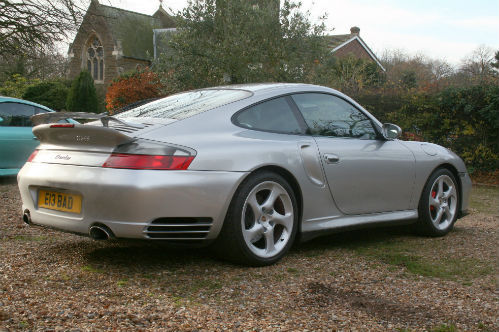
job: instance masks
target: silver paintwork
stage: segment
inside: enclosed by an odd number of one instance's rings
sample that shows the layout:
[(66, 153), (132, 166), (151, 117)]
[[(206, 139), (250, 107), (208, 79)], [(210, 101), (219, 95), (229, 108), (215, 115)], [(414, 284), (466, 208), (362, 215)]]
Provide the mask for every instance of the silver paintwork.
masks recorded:
[(402, 133), (402, 131), (400, 127), (394, 124), (389, 123), (385, 123), (382, 127), (382, 133), (385, 138), (389, 140), (397, 139), (401, 137)]
[[(87, 234), (91, 225), (98, 223), (108, 226), (117, 238), (148, 238), (145, 231), (152, 221), (158, 218), (167, 216), (180, 217), (209, 217), (213, 219), (213, 225), (205, 239), (213, 239), (219, 233), (229, 202), (226, 197), (231, 197), (239, 184), (245, 176), (245, 172), (191, 171), (140, 171), (81, 166), (38, 163), (29, 163), (24, 166), (21, 174), (18, 178), (24, 210), (30, 210), (33, 223), (72, 232)], [(37, 208), (37, 193), (42, 188), (83, 195), (82, 207), (83, 213), (79, 215)]]
[[(449, 150), (435, 144), (394, 140), (365, 140), (280, 134), (247, 129), (236, 126), (229, 120), (234, 113), (257, 102), (283, 95), (304, 92), (318, 92), (336, 95), (350, 102), (367, 115), (381, 133), (383, 125), (353, 100), (337, 91), (324, 87), (301, 84), (255, 84), (229, 87), (252, 91), (252, 96), (182, 120), (131, 118), (124, 121), (147, 125), (145, 129), (114, 127), (85, 126), (76, 125), (76, 133), (67, 129), (47, 130), (40, 126), (33, 129), (41, 141), (40, 157), (67, 152), (75, 163), (27, 163), (19, 174), (19, 183), (24, 209), (30, 209), (33, 222), (79, 233), (87, 233), (92, 222), (99, 222), (108, 226), (118, 238), (149, 238), (145, 231), (152, 220), (161, 217), (212, 217), (213, 222), (206, 239), (216, 238), (222, 226), (228, 206), (239, 184), (254, 171), (265, 167), (289, 174), (294, 178), (299, 188), (297, 195), (302, 201), (300, 232), (307, 233), (348, 226), (418, 218), (417, 208), (426, 181), (435, 169), (444, 166), (454, 170), (460, 183), (462, 201), (456, 212), (467, 210), (471, 183), (463, 161)], [(198, 152), (188, 171), (143, 171), (104, 169), (97, 166), (103, 158), (108, 156), (115, 144), (136, 137), (188, 147)], [(43, 187), (80, 193), (84, 196), (82, 216), (75, 216), (36, 208), (37, 190)], [(75, 135), (87, 135), (91, 137), (89, 143), (77, 142)], [(85, 158), (85, 151), (96, 153)]]
[(70, 118), (72, 119), (87, 120), (97, 119), (101, 121), (104, 127), (109, 127), (109, 121), (117, 122), (119, 124), (129, 127), (133, 128), (142, 129), (146, 127), (142, 124), (138, 124), (124, 121), (112, 116), (107, 115), (107, 113), (101, 113), (99, 114), (83, 112), (51, 112), (49, 113), (43, 113), (37, 114), (31, 117), (31, 121), (35, 126), (43, 124), (53, 123)]
[(43, 113), (37, 114), (31, 117), (31, 121), (34, 126), (50, 123), (55, 123), (59, 121), (59, 120), (63, 120), (68, 118), (77, 119), (100, 119), (107, 116), (107, 113), (94, 114), (96, 113), (78, 112), (50, 112), (48, 113)]
[[(330, 191), (338, 209), (342, 214), (351, 215), (406, 210), (411, 209), (410, 202), (413, 194), (415, 167), (415, 160), (412, 152), (398, 141), (366, 140), (343, 138), (316, 137), (316, 142), (320, 151), (323, 156), (322, 161)], [(326, 156), (335, 155), (336, 162), (330, 162)]]

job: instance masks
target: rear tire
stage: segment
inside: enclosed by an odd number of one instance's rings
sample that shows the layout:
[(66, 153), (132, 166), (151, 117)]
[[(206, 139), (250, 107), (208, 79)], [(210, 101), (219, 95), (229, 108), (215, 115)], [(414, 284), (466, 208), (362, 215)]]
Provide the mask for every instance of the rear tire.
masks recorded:
[(445, 235), (451, 231), (457, 219), (460, 204), (459, 189), (454, 175), (448, 170), (442, 168), (433, 172), (426, 183), (421, 196), (418, 209), (419, 218), (416, 226), (419, 233), (423, 235), (432, 236), (436, 237)]
[(284, 178), (274, 172), (263, 171), (251, 175), (240, 185), (231, 202), (225, 219), (223, 227), (214, 247), (220, 257), (236, 263), (253, 266), (264, 266), (273, 264), (280, 260), (291, 247), (295, 239), (298, 226), (298, 214), (297, 205), (294, 193), (291, 187)]

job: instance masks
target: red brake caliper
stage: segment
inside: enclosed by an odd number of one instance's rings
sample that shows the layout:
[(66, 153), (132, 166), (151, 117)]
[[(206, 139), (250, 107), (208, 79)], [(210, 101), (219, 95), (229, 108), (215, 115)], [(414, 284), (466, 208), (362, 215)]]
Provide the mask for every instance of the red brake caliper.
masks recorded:
[[(431, 194), (432, 198), (436, 198), (436, 191), (432, 191)], [(430, 211), (431, 211), (433, 212), (435, 208), (433, 205), (430, 205)]]

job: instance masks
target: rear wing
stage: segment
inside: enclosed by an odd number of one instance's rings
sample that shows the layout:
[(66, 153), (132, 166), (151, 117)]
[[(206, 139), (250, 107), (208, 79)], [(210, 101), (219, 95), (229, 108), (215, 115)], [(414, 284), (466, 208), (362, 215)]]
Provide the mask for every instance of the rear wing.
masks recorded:
[(109, 115), (106, 113), (100, 113), (100, 114), (84, 112), (48, 112), (46, 113), (37, 114), (31, 117), (31, 120), (34, 126), (50, 123), (56, 123), (61, 120), (69, 119), (100, 120), (104, 127), (108, 127), (109, 121), (113, 121), (134, 128), (142, 129), (146, 127), (141, 124), (126, 122), (124, 121)]
[(69, 149), (81, 149), (83, 145), (87, 151), (96, 150), (112, 150), (118, 145), (133, 141), (133, 137), (124, 134), (114, 129), (105, 127), (89, 125), (75, 124), (41, 124), (33, 128), (33, 134), (38, 138), (45, 149), (56, 149), (60, 148)]

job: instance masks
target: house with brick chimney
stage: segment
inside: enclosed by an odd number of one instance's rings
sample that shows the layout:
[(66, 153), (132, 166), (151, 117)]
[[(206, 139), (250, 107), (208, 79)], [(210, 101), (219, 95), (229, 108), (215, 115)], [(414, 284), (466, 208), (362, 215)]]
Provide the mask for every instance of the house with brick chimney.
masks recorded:
[[(104, 90), (116, 78), (122, 74), (129, 71), (150, 66), (157, 53), (166, 52), (170, 34), (175, 32), (176, 25), (175, 18), (164, 9), (161, 1), (158, 9), (152, 16), (101, 4), (98, 0), (92, 0), (75, 37), (68, 50), (69, 62), (69, 71), (68, 78), (73, 79), (83, 70), (88, 70), (93, 78), (97, 89)], [(376, 62), (384, 71), (384, 68), (374, 54), (359, 35), (360, 29), (352, 26), (350, 34), (326, 36), (329, 46), (336, 57), (352, 56)], [(249, 0), (253, 6), (268, 6), (276, 15), (276, 22), (279, 23), (279, 0)], [(217, 2), (217, 6), (223, 5)]]
[(328, 45), (331, 49), (334, 56), (341, 58), (343, 57), (352, 56), (357, 58), (364, 59), (375, 62), (383, 71), (387, 71), (385, 69), (376, 56), (363, 40), (360, 36), (360, 28), (355, 26), (350, 29), (350, 34), (333, 35), (327, 36)]

